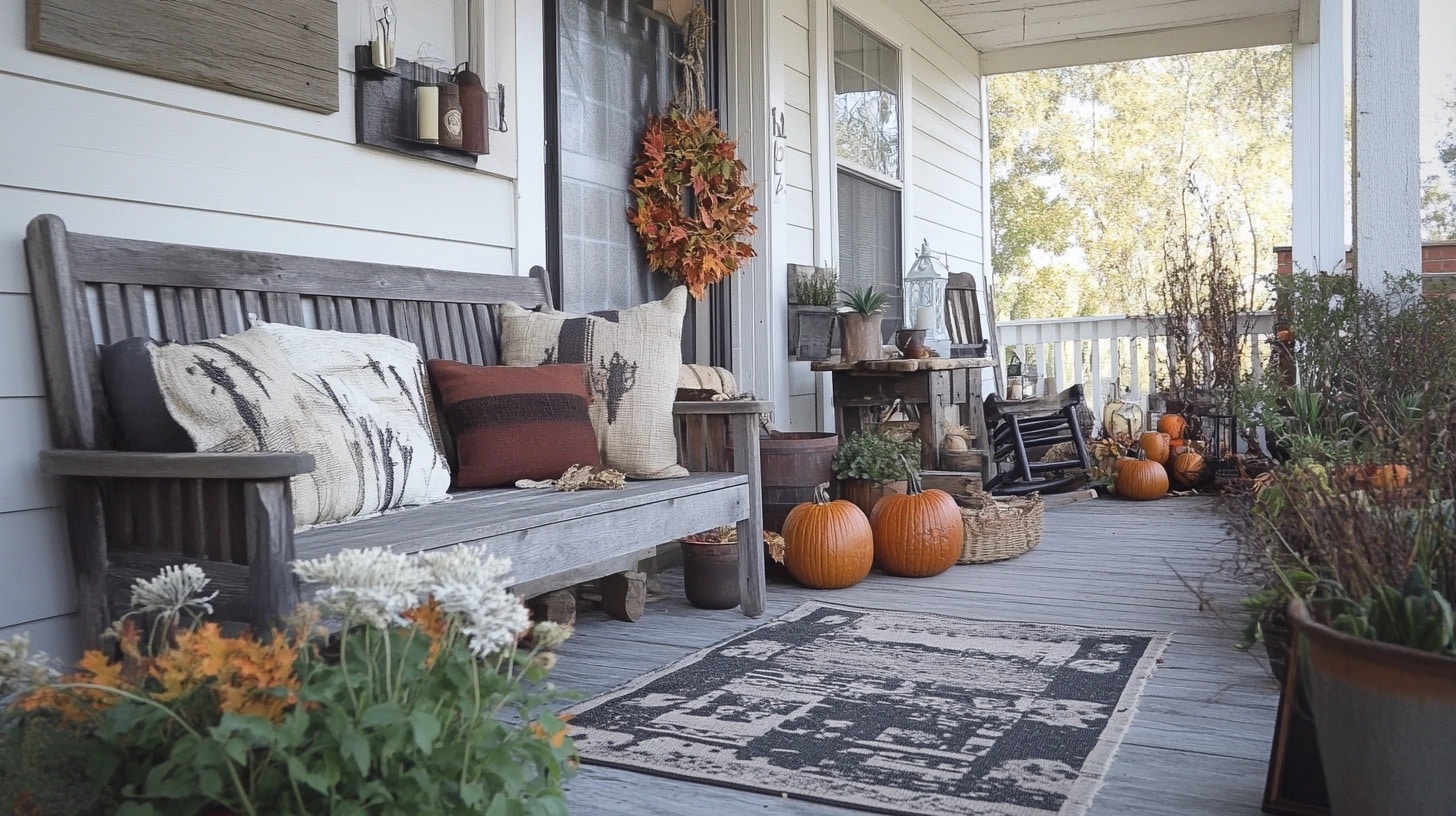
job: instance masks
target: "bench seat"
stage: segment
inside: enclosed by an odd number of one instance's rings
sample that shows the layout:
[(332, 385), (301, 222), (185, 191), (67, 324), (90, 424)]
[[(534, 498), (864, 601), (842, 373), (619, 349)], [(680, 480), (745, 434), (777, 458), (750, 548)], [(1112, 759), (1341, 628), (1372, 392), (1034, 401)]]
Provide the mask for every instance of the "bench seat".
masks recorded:
[[(299, 453), (139, 453), (115, 451), (105, 391), (100, 386), (98, 347), (140, 335), (189, 343), (246, 330), (249, 318), (326, 330), (385, 334), (414, 343), (424, 357), (495, 366), (500, 360), (497, 307), (506, 300), (529, 308), (552, 303), (546, 273), (537, 267), (529, 277), (461, 272), (171, 244), (71, 233), (57, 216), (41, 215), (28, 225), (25, 246), (44, 361), (53, 448), (41, 454), (42, 469), (61, 477), (79, 613), (92, 644), (127, 602), (130, 582), (168, 564), (197, 563), (215, 581), (217, 617), (269, 626), (307, 596), (292, 574), (291, 562), (349, 548), (380, 546), (403, 552), (481, 545), (512, 560), (514, 590), (526, 597), (635, 570), (636, 563), (679, 536), (727, 525), (735, 526), (740, 540), (757, 542), (762, 537), (757, 418), (769, 406), (752, 400), (673, 405), (679, 461), (692, 474), (682, 479), (631, 482), (621, 491), (482, 490), (461, 492), (448, 501), (295, 532), (289, 477), (313, 470), (313, 457)], [(739, 560), (743, 614), (757, 617), (764, 608), (763, 558), (744, 558)]]

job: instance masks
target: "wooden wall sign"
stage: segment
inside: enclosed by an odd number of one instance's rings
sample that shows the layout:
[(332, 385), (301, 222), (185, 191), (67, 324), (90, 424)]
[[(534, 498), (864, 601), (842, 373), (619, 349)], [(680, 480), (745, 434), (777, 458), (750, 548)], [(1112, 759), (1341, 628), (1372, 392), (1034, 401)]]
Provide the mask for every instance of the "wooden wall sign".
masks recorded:
[(338, 111), (338, 10), (334, 0), (42, 0), (27, 0), (27, 48), (325, 113)]

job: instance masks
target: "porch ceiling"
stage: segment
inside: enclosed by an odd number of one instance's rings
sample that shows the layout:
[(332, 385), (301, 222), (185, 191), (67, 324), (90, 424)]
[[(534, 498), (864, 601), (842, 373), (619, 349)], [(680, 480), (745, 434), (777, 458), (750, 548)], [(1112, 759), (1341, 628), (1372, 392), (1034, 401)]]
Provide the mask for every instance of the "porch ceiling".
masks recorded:
[(1319, 0), (922, 0), (925, 4), (982, 54), (982, 73), (992, 74), (1252, 46), (1314, 41), (1317, 35)]

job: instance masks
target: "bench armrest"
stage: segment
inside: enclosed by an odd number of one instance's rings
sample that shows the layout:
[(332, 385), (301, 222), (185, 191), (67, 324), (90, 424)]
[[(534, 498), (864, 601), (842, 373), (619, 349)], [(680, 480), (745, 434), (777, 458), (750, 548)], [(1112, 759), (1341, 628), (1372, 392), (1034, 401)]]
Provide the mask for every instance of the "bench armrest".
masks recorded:
[(109, 478), (242, 479), (257, 480), (284, 479), (314, 470), (315, 462), (311, 454), (294, 452), (242, 453), (161, 453), (65, 449), (40, 451), (41, 470), (55, 475)]
[(675, 401), (673, 409), (674, 415), (714, 415), (759, 414), (767, 413), (773, 410), (771, 402), (759, 400), (725, 400), (721, 401)]

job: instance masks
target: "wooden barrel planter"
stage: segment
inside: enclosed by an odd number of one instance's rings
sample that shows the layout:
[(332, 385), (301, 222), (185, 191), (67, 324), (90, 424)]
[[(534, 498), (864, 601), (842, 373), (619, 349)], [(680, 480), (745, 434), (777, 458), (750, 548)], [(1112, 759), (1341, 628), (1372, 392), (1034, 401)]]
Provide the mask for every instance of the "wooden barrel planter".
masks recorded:
[(838, 444), (838, 436), (833, 433), (799, 432), (778, 432), (760, 440), (760, 462), (762, 483), (763, 523), (766, 530), (781, 532), (783, 523), (790, 510), (798, 504), (812, 501), (816, 485), (827, 482), (834, 483), (831, 461)]

